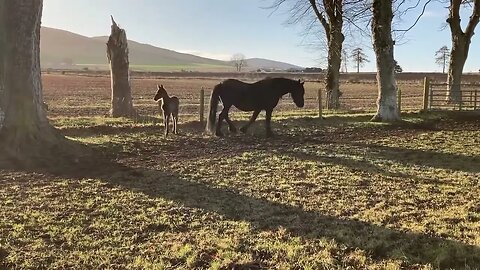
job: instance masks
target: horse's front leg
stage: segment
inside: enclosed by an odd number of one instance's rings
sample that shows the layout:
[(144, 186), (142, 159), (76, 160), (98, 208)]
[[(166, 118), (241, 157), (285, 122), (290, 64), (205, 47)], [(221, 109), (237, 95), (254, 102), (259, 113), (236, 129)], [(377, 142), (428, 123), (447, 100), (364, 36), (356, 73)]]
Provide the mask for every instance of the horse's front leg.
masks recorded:
[(260, 112), (260, 110), (255, 110), (252, 115), (247, 124), (240, 128), (240, 131), (244, 133), (246, 133), (248, 128), (249, 128), (250, 125), (254, 123), (254, 122), (258, 116)]
[(266, 116), (265, 120), (266, 126), (266, 137), (273, 137), (274, 135), (271, 128), (271, 121), (272, 113), (273, 109), (267, 109), (266, 112)]
[(166, 114), (164, 121), (165, 129), (164, 133), (165, 137), (167, 137), (169, 133), (169, 126), (170, 118), (170, 114)]

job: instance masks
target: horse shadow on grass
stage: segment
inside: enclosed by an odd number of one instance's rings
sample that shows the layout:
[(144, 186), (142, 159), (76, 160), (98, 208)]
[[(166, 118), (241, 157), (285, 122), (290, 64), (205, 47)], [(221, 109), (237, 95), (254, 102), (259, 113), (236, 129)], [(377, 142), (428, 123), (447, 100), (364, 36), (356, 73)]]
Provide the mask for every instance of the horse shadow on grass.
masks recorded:
[[(300, 207), (273, 202), (266, 199), (244, 195), (233, 189), (213, 186), (203, 182), (199, 179), (188, 179), (183, 176), (173, 172), (153, 170), (149, 168), (128, 166), (94, 150), (96, 154), (85, 162), (80, 162), (73, 168), (65, 168), (47, 169), (48, 173), (57, 176), (75, 179), (95, 178), (116, 186), (121, 186), (136, 192), (140, 192), (154, 198), (163, 198), (191, 208), (198, 208), (206, 211), (218, 213), (228, 219), (232, 220), (249, 222), (254, 230), (259, 231), (285, 229), (294, 236), (314, 240), (328, 238), (345, 245), (350, 249), (363, 249), (376, 260), (387, 259), (398, 259), (405, 262), (404, 266), (408, 268), (416, 264), (430, 264), (441, 269), (450, 268), (457, 269), (480, 266), (480, 247), (424, 234), (409, 232), (404, 232), (357, 220), (340, 218), (323, 214), (322, 212), (306, 210)], [(262, 265), (261, 257), (255, 265)]]

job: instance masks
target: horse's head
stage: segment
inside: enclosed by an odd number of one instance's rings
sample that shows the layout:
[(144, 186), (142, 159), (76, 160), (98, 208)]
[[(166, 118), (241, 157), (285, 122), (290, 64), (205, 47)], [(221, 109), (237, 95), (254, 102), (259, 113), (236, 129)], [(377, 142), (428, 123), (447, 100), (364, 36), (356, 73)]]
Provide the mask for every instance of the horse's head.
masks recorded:
[(156, 95), (155, 94), (154, 100), (157, 101), (160, 99), (161, 99), (165, 96), (166, 92), (166, 91), (163, 86), (164, 85), (157, 85), (157, 90), (158, 88)]
[(299, 80), (294, 82), (294, 86), (292, 90), (291, 91), (291, 95), (294, 102), (296, 106), (301, 108), (302, 107), (304, 106), (304, 92), (305, 94), (304, 86), (304, 82), (302, 82)]

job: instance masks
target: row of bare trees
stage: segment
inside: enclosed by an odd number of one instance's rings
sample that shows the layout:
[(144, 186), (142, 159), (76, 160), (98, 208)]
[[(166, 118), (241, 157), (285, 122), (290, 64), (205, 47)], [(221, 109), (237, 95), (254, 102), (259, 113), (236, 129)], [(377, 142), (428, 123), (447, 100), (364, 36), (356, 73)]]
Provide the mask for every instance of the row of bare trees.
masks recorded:
[[(292, 17), (291, 22), (299, 22), (310, 15), (314, 20), (307, 24), (310, 29), (316, 20), (321, 27), (326, 38), (328, 51), (327, 72), (325, 79), (325, 89), (327, 96), (327, 109), (338, 109), (340, 105), (339, 100), (341, 93), (339, 86), (339, 74), (342, 61), (342, 49), (345, 38), (344, 30), (352, 27), (362, 33), (366, 25), (370, 25), (374, 51), (376, 56), (378, 90), (377, 113), (372, 120), (385, 121), (393, 121), (398, 120), (400, 116), (396, 108), (397, 90), (395, 78), (395, 72), (400, 70), (398, 65), (394, 58), (394, 48), (395, 42), (392, 33), (409, 31), (418, 21), (419, 17), (408, 30), (392, 29), (392, 22), (394, 18), (404, 15), (410, 10), (423, 6), (421, 16), (433, 0), (419, 0), (413, 1), (401, 0), (275, 0), (271, 8), (277, 8), (283, 5), (289, 5)], [(448, 94), (447, 98), (449, 102), (460, 102), (460, 93), (461, 77), (473, 34), (480, 17), (480, 0), (438, 0), (449, 4), (449, 13), (447, 21), (451, 31), (452, 47), (449, 60), (448, 81)], [(460, 8), (466, 5), (473, 9), (465, 30), (462, 29), (460, 22)], [(362, 57), (361, 52), (357, 50), (357, 58)], [(357, 62), (357, 71), (361, 62)], [(414, 2), (409, 6), (409, 2)]]

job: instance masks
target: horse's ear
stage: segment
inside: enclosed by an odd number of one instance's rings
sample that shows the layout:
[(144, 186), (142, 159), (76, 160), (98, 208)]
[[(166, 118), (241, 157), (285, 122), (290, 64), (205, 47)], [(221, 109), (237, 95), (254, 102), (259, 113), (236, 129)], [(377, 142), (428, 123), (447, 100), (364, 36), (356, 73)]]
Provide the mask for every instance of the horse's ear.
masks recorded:
[(304, 82), (299, 83), (303, 86), (305, 82)]
[(157, 84), (157, 89), (160, 90), (161, 89), (160, 85)]

